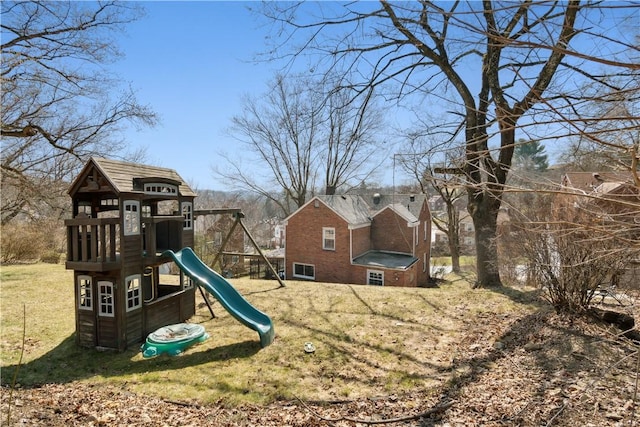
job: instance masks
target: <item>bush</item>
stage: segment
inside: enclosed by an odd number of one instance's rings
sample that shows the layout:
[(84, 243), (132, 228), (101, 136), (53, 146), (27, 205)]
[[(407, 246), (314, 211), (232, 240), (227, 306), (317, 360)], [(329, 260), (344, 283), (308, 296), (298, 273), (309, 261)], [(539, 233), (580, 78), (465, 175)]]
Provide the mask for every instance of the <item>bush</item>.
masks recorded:
[(39, 229), (32, 224), (21, 223), (17, 224), (7, 224), (2, 227), (2, 237), (0, 245), (0, 261), (3, 263), (34, 262), (39, 259), (44, 248)]
[[(526, 279), (545, 289), (550, 301), (558, 313), (583, 314), (588, 308), (599, 287), (609, 287), (625, 270), (631, 260), (638, 256), (638, 248), (629, 245), (628, 241), (635, 231), (628, 223), (609, 220), (608, 216), (595, 209), (588, 198), (584, 204), (574, 195), (564, 195), (551, 201), (538, 196), (537, 210), (529, 212), (521, 222), (514, 221), (512, 225), (517, 231), (517, 237), (524, 257), (528, 262), (524, 270), (520, 272)], [(548, 203), (540, 203), (543, 199)]]
[(56, 251), (50, 250), (46, 250), (40, 257), (40, 261), (45, 263), (54, 264), (59, 264), (61, 260), (62, 256), (62, 254)]
[(34, 262), (39, 260), (49, 263), (59, 263), (61, 258), (66, 249), (66, 241), (64, 227), (61, 221), (46, 220), (36, 222), (18, 221), (2, 226), (0, 246), (0, 262), (5, 263)]

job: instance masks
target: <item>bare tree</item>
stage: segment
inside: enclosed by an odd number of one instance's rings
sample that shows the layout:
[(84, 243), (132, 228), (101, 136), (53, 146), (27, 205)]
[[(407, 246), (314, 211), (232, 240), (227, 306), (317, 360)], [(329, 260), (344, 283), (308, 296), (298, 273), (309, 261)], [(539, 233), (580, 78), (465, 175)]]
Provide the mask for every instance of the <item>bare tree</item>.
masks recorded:
[(333, 195), (340, 186), (356, 186), (366, 181), (384, 160), (384, 156), (380, 156), (381, 141), (377, 139), (376, 133), (381, 130), (383, 121), (380, 111), (374, 104), (373, 88), (370, 88), (361, 101), (352, 99), (352, 95), (348, 91), (342, 90), (335, 91), (334, 88), (341, 85), (335, 84), (326, 90), (329, 94), (326, 107), (327, 120), (326, 131), (326, 147), (321, 148), (322, 156), (321, 167), (325, 174), (325, 194)]
[(423, 194), (431, 194), (435, 192), (440, 198), (444, 206), (444, 211), (432, 211), (432, 221), (438, 230), (446, 234), (448, 247), (452, 265), (452, 272), (461, 273), (460, 262), (461, 249), (460, 238), (460, 207), (465, 191), (466, 186), (464, 181), (458, 173), (464, 163), (464, 152), (457, 147), (452, 147), (450, 141), (440, 142), (435, 141), (430, 137), (431, 131), (425, 128), (425, 132), (412, 133), (406, 146), (406, 153), (396, 154), (401, 166), (418, 183)]
[[(230, 158), (226, 156), (228, 170), (216, 170), (218, 174), (237, 187), (259, 194), (277, 203), (285, 217), (304, 203), (322, 184), (327, 194), (333, 194), (341, 187), (361, 184), (375, 169), (378, 164), (369, 164), (377, 144), (375, 130), (381, 125), (381, 120), (374, 107), (373, 93), (369, 93), (361, 103), (355, 102), (342, 90), (336, 90), (325, 82), (319, 83), (303, 78), (277, 76), (267, 94), (261, 98), (249, 97), (245, 98), (243, 114), (233, 117), (230, 132), (246, 149), (244, 158)], [(257, 171), (267, 169), (266, 175), (258, 176)], [(253, 166), (247, 167), (246, 162), (255, 162)]]
[(138, 103), (131, 89), (123, 88), (118, 94), (119, 81), (107, 71), (106, 65), (119, 55), (113, 36), (127, 24), (139, 18), (143, 11), (133, 3), (103, 2), (99, 3), (26, 1), (22, 2), (2, 2), (1, 123), (2, 149), (1, 161), (2, 179), (2, 225), (19, 215), (43, 215), (42, 207), (60, 211), (59, 201), (70, 179), (88, 155), (108, 153), (112, 156), (126, 148), (123, 141), (117, 138), (117, 131), (126, 123), (155, 124), (156, 117), (150, 109)]
[[(575, 78), (588, 80), (594, 85), (607, 84), (605, 76), (639, 67), (637, 61), (630, 60), (624, 50), (638, 48), (620, 38), (610, 37), (608, 28), (593, 24), (608, 14), (632, 13), (639, 6), (633, 2), (622, 6), (628, 9), (608, 8), (607, 4), (575, 1), (564, 2), (497, 2), (486, 0), (482, 2), (435, 3), (426, 1), (403, 3), (382, 1), (378, 4), (357, 2), (338, 7), (334, 4), (324, 5), (316, 14), (306, 13), (305, 6), (292, 7), (269, 3), (264, 13), (304, 40), (290, 54), (295, 58), (318, 53), (318, 67), (349, 69), (352, 76), (358, 74), (363, 77), (350, 83), (364, 94), (370, 87), (384, 87), (388, 96), (401, 102), (412, 96), (440, 102), (445, 110), (459, 117), (457, 127), (451, 131), (464, 134), (465, 160), (463, 170), (467, 183), (468, 210), (473, 219), (476, 235), (477, 285), (483, 287), (501, 286), (496, 240), (497, 218), (513, 155), (516, 132), (542, 124), (559, 123), (567, 119), (566, 110), (576, 111), (576, 100), (563, 85)], [(598, 52), (577, 50), (599, 45), (612, 44), (615, 48)], [(584, 43), (573, 48), (572, 41), (578, 34)], [(285, 33), (288, 42), (293, 37), (291, 33)], [(606, 70), (596, 70), (596, 65)]]

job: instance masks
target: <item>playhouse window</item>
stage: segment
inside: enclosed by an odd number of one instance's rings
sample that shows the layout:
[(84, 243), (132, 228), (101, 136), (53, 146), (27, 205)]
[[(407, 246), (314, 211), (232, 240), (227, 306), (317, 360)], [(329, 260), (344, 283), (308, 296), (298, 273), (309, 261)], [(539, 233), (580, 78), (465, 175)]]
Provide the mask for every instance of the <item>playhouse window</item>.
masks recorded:
[(183, 218), (184, 216), (184, 221), (183, 228), (186, 230), (191, 230), (193, 227), (192, 206), (192, 202), (183, 202), (181, 206), (182, 212)]
[(193, 288), (193, 282), (191, 278), (185, 275), (183, 277), (183, 290), (187, 290)]
[(127, 291), (126, 310), (127, 312), (141, 307), (141, 275), (131, 275), (133, 276), (128, 276), (125, 280)]
[(124, 213), (124, 235), (136, 235), (140, 233), (140, 203), (137, 201), (125, 201), (123, 205)]
[(92, 297), (91, 276), (82, 275), (78, 277), (78, 308), (85, 310), (92, 310)]
[(114, 317), (114, 286), (112, 282), (108, 281), (98, 281), (99, 315), (107, 317)]
[(326, 250), (335, 250), (335, 228), (329, 227), (323, 227), (323, 249)]
[(144, 183), (144, 192), (148, 194), (159, 195), (177, 195), (178, 191), (177, 186), (163, 183)]
[(384, 284), (384, 273), (383, 271), (371, 270), (367, 270), (367, 284), (370, 285), (383, 286)]
[(314, 265), (305, 264), (297, 263), (293, 263), (293, 276), (306, 279), (315, 279), (315, 269)]

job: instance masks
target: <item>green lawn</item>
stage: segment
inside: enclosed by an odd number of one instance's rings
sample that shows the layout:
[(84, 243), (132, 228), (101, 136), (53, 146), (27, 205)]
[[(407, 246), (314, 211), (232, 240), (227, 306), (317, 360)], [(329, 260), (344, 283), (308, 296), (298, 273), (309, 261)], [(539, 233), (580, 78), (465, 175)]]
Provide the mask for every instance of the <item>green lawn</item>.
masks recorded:
[[(60, 265), (37, 264), (31, 265), (2, 266), (0, 294), (1, 332), (0, 351), (2, 384), (11, 384), (24, 346), (23, 358), (16, 381), (22, 386), (80, 381), (96, 384), (110, 383), (134, 392), (142, 392), (169, 399), (195, 399), (202, 402), (220, 401), (230, 405), (244, 402), (265, 403), (278, 399), (298, 397), (310, 401), (376, 396), (418, 389), (429, 392), (451, 379), (451, 363), (462, 335), (469, 332), (486, 313), (523, 315), (535, 311), (536, 306), (506, 293), (472, 289), (463, 278), (452, 277), (438, 288), (397, 288), (287, 281), (287, 287), (279, 289), (277, 281), (238, 279), (230, 281), (249, 301), (272, 318), (277, 333), (274, 344), (260, 349), (258, 334), (234, 320), (217, 302), (212, 305), (217, 317), (212, 319), (198, 292), (197, 297), (198, 310), (191, 322), (202, 324), (211, 336), (207, 341), (189, 349), (181, 356), (143, 359), (137, 346), (121, 353), (76, 347), (74, 337), (73, 273)], [(311, 354), (304, 352), (304, 342), (313, 342), (317, 350)], [(487, 335), (487, 343), (500, 337)]]

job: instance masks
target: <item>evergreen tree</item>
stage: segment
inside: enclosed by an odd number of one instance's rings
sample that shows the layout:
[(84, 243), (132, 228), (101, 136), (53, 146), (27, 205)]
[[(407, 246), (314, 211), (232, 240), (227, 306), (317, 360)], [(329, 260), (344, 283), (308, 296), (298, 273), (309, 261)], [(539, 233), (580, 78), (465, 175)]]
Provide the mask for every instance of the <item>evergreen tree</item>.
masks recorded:
[(545, 151), (545, 147), (538, 141), (526, 141), (523, 139), (519, 139), (514, 151), (514, 167), (517, 168), (527, 170), (532, 170), (538, 172), (542, 172), (548, 169), (548, 157)]

